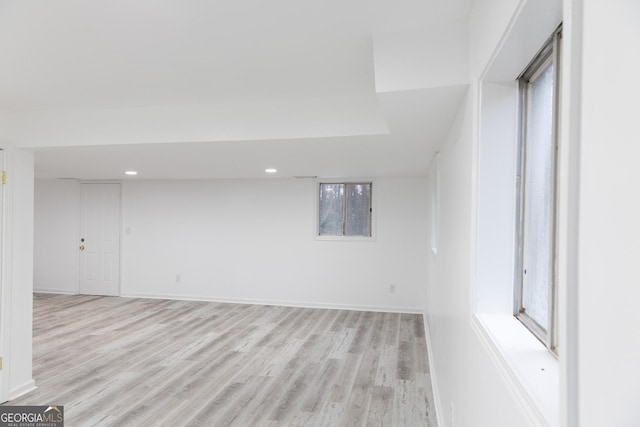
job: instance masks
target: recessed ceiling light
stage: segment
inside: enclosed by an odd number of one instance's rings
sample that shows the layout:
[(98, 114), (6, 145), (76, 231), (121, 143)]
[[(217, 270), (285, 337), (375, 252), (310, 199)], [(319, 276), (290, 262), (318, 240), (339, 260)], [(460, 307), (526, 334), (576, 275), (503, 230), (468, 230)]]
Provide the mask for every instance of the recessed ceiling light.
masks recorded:
[(266, 174), (267, 173), (272, 173), (270, 174), (277, 173), (277, 169), (273, 168), (269, 168), (265, 169)]
[(126, 171), (125, 173), (126, 175), (130, 175), (133, 176), (138, 174), (138, 172), (136, 171)]

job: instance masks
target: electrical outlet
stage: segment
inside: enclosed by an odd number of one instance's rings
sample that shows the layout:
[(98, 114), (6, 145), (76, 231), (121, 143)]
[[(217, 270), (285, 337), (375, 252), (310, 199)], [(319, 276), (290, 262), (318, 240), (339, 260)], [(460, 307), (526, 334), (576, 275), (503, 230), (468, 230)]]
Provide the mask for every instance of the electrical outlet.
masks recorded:
[(181, 276), (182, 275), (178, 274), (176, 276), (176, 283), (180, 283), (181, 281)]
[(396, 286), (395, 284), (391, 284), (389, 287), (389, 293), (395, 293), (396, 291)]

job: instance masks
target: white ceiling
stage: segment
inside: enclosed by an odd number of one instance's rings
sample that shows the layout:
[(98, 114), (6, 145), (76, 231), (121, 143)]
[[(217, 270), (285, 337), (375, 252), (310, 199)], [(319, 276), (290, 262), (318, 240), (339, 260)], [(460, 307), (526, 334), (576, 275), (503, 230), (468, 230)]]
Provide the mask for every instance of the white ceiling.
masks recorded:
[[(245, 0), (223, 1), (199, 0), (113, 0), (108, 2), (0, 0), (0, 138), (35, 150), (37, 177), (72, 177), (84, 179), (120, 179), (125, 169), (139, 169), (139, 178), (239, 178), (264, 176), (264, 167), (277, 166), (281, 176), (307, 175), (332, 176), (404, 175), (424, 174), (431, 158), (451, 124), (466, 88), (466, 20), (473, 0)], [(380, 75), (403, 90), (380, 89)], [(460, 36), (436, 37), (451, 28), (462, 29)], [(166, 113), (180, 109), (182, 117)], [(423, 57), (415, 64), (405, 58)], [(411, 84), (401, 77), (411, 75)]]

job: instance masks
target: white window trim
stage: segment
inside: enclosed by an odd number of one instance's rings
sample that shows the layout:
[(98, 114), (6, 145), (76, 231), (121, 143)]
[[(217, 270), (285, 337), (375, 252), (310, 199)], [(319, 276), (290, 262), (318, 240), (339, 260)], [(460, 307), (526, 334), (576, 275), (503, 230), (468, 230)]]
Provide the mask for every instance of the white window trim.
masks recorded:
[(548, 331), (542, 328), (523, 308), (523, 279), (522, 275), (523, 249), (523, 232), (524, 210), (523, 192), (525, 188), (524, 178), (520, 183), (517, 190), (517, 210), (516, 221), (518, 230), (517, 239), (516, 268), (514, 272), (514, 314), (518, 320), (524, 324), (528, 330), (541, 340), (549, 350), (555, 353), (557, 345), (557, 271), (556, 267), (558, 208), (558, 177), (557, 150), (559, 143), (559, 107), (561, 62), (560, 53), (560, 44), (562, 37), (562, 31), (559, 27), (546, 42), (540, 51), (527, 66), (518, 80), (520, 86), (518, 92), (519, 104), (518, 108), (519, 126), (518, 132), (519, 136), (518, 147), (519, 154), (518, 165), (519, 174), (523, 174), (525, 155), (523, 151), (528, 143), (525, 136), (526, 108), (527, 99), (524, 93), (527, 89), (527, 84), (522, 82), (522, 78), (527, 77), (532, 80), (538, 77), (545, 67), (550, 63), (554, 64), (553, 117), (552, 135), (554, 147), (551, 160), (552, 168), (552, 178), (551, 211), (553, 215), (551, 219), (551, 236), (553, 240), (550, 244), (550, 258), (552, 269), (549, 285), (548, 307), (549, 325)]
[[(470, 326), (492, 360), (532, 425), (559, 426), (561, 422), (561, 402), (565, 401), (561, 394), (563, 380), (560, 375), (560, 365), (566, 362), (566, 354), (562, 349), (564, 335), (560, 334), (560, 355), (559, 360), (513, 316), (515, 217), (515, 186), (509, 184), (508, 174), (515, 174), (516, 156), (513, 152), (513, 164), (501, 164), (495, 169), (496, 161), (491, 162), (492, 154), (484, 149), (488, 146), (502, 148), (513, 143), (516, 134), (517, 104), (517, 86), (514, 80), (562, 21), (562, 6), (549, 9), (545, 3), (529, 2), (517, 10), (486, 66), (476, 82), (474, 120), (473, 173), (477, 187), (472, 193), (472, 259), (473, 267), (471, 277), (473, 290)], [(567, 196), (565, 186), (558, 187), (560, 201)], [(494, 230), (486, 226), (493, 221), (494, 226), (502, 221), (506, 224)], [(495, 202), (499, 204), (497, 213), (486, 207)], [(485, 197), (488, 189), (502, 197)], [(563, 229), (559, 229), (558, 234), (563, 235)], [(514, 222), (510, 228), (508, 220)]]
[(520, 322), (512, 315), (490, 314), (476, 313), (473, 318), (472, 328), (480, 338), (481, 343), (488, 351), (491, 357), (531, 420), (542, 425), (555, 425), (554, 420), (560, 420), (559, 393), (560, 370), (558, 361), (550, 351)]
[[(476, 159), (478, 179), (476, 210), (475, 239), (473, 283), (474, 289), (473, 312), (471, 318), (471, 326), (526, 414), (534, 425), (556, 426), (560, 417), (559, 396), (559, 362), (541, 341), (536, 337), (513, 315), (515, 260), (515, 205), (516, 201), (514, 180), (505, 179), (502, 188), (492, 186), (505, 174), (512, 173), (514, 178), (517, 158), (513, 142), (516, 132), (515, 125), (509, 125), (502, 115), (509, 108), (514, 124), (517, 116), (517, 99), (518, 89), (515, 83), (496, 84), (489, 82), (499, 94), (487, 95), (499, 97), (496, 103), (503, 103), (497, 110), (499, 117), (489, 127), (502, 122), (504, 127), (500, 133), (504, 139), (504, 144), (511, 144), (513, 148), (512, 164), (504, 172), (496, 174), (496, 165), (489, 165), (493, 177), (486, 174), (487, 165), (482, 165), (491, 155), (480, 153), (482, 147), (478, 148)], [(500, 195), (500, 211), (494, 215), (485, 208), (489, 205), (495, 205), (494, 200), (486, 200), (487, 189), (491, 193)], [(498, 235), (487, 224), (487, 217), (496, 222), (492, 226), (502, 223), (510, 230), (502, 229)], [(479, 113), (482, 121), (495, 112), (495, 106), (491, 105), (485, 112), (480, 104)], [(493, 271), (487, 271), (486, 256), (502, 260), (497, 266), (492, 266)], [(485, 91), (479, 88), (479, 99), (483, 99)], [(487, 140), (483, 140), (481, 131), (480, 146)], [(498, 139), (490, 138), (492, 143), (498, 143)]]
[[(374, 178), (363, 178), (331, 178), (327, 179), (319, 178), (315, 180), (314, 187), (314, 197), (315, 201), (314, 206), (315, 212), (314, 217), (315, 217), (313, 234), (314, 240), (318, 241), (339, 242), (375, 242), (377, 239), (376, 235), (377, 215), (377, 210), (376, 206), (379, 192)], [(343, 183), (347, 184), (352, 183), (371, 183), (371, 236), (339, 236), (319, 235), (319, 188), (321, 183)]]

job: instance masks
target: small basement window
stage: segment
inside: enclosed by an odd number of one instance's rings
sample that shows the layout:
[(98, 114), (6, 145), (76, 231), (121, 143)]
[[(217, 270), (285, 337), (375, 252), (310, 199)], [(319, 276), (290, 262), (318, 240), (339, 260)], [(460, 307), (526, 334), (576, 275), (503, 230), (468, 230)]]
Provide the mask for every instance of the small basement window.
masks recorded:
[(372, 223), (372, 207), (371, 203), (372, 183), (319, 183), (319, 197), (318, 236), (371, 237)]

